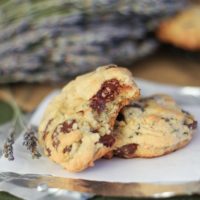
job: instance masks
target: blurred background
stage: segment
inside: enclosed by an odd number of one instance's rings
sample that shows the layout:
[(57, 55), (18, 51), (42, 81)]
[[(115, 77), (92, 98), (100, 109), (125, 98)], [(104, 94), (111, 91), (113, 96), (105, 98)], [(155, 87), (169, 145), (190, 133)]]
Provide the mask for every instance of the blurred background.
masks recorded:
[[(200, 96), (200, 0), (0, 0), (0, 157), (6, 137), (10, 137), (11, 144), (26, 127), (32, 114), (44, 97), (54, 90), (61, 87), (78, 75), (94, 69), (99, 66), (112, 63), (130, 68), (135, 78), (153, 81), (158, 84), (166, 84), (182, 86), (195, 86), (198, 97)], [(0, 199), (13, 199), (5, 193), (0, 192)]]
[(32, 112), (46, 95), (56, 88), (60, 88), (68, 81), (78, 75), (94, 69), (98, 66), (106, 64), (113, 63), (127, 67), (132, 71), (134, 76), (136, 77), (163, 83), (178, 85), (200, 86), (200, 1), (178, 0), (62, 0), (0, 0), (0, 7), (0, 114), (2, 117), (2, 122), (9, 118), (9, 107), (5, 107), (10, 98), (15, 99), (20, 108), (26, 112)]

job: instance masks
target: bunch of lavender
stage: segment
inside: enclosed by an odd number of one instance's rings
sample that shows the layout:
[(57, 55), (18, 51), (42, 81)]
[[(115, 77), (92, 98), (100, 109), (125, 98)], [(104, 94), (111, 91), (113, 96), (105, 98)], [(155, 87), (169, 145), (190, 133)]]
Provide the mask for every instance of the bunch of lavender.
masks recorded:
[(142, 58), (156, 50), (159, 44), (153, 34), (161, 20), (177, 12), (186, 7), (188, 0), (92, 0), (88, 1), (68, 0), (58, 0), (54, 1), (50, 0), (37, 1), (21, 0), (19, 5), (19, 0), (1, 0), (0, 5), (0, 83), (6, 83), (23, 81), (32, 82), (64, 81), (82, 73), (92, 70), (97, 66), (113, 63), (123, 66), (132, 66), (135, 60)]
[(37, 128), (35, 126), (31, 126), (27, 128), (26, 124), (23, 119), (23, 116), (19, 107), (12, 97), (12, 95), (10, 95), (11, 97), (10, 105), (12, 106), (14, 114), (13, 116), (12, 125), (9, 132), (8, 136), (4, 144), (3, 151), (4, 157), (8, 159), (9, 161), (13, 161), (14, 159), (14, 149), (13, 147), (15, 140), (19, 134), (23, 131), (24, 133), (24, 138), (23, 145), (31, 152), (32, 156), (32, 158), (39, 158), (41, 155), (38, 150), (37, 148), (38, 142), (38, 140), (36, 136), (37, 132)]
[(37, 145), (38, 141), (37, 137), (35, 136), (37, 132), (37, 127), (33, 126), (26, 129), (28, 130), (25, 131), (23, 144), (27, 149), (28, 150), (31, 152), (32, 156), (32, 158), (39, 158), (41, 155), (37, 149)]

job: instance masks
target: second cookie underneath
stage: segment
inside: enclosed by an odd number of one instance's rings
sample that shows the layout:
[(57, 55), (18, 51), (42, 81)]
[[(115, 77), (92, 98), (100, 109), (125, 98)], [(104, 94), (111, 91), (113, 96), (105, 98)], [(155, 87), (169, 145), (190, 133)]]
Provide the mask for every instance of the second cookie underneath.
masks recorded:
[(148, 158), (160, 156), (167, 154), (183, 147), (188, 144), (191, 140), (193, 135), (194, 130), (197, 126), (197, 123), (194, 119), (192, 115), (185, 111), (181, 109), (171, 97), (166, 95), (153, 95), (153, 96), (139, 100), (140, 101), (135, 102), (130, 105), (123, 108), (117, 120), (116, 127), (116, 131), (118, 135), (115, 145), (115, 150), (107, 154), (105, 157), (110, 158), (114, 156), (125, 158), (129, 158), (138, 157)]

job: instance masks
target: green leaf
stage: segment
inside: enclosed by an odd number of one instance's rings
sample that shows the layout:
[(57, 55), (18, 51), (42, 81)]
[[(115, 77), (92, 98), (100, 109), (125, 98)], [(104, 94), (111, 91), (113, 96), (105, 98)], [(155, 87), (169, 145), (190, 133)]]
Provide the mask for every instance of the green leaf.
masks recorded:
[(0, 200), (22, 200), (22, 199), (12, 195), (6, 192), (0, 192)]
[(0, 100), (0, 125), (12, 120), (14, 113), (12, 106), (8, 103), (4, 101)]

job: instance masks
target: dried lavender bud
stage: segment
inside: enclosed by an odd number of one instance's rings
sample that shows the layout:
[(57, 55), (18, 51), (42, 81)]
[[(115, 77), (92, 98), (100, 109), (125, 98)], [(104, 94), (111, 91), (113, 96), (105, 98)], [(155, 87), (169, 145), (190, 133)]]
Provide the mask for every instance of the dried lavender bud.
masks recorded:
[(33, 158), (37, 158), (41, 157), (41, 155), (37, 149), (37, 145), (38, 141), (37, 136), (36, 138), (35, 134), (37, 131), (36, 127), (32, 126), (29, 128), (28, 128), (24, 135), (24, 138), (23, 145), (26, 146), (27, 150), (29, 150), (31, 153)]
[(14, 159), (13, 152), (14, 136), (14, 128), (11, 128), (9, 135), (10, 136), (6, 139), (3, 150), (4, 157), (8, 159), (9, 161), (13, 161)]

